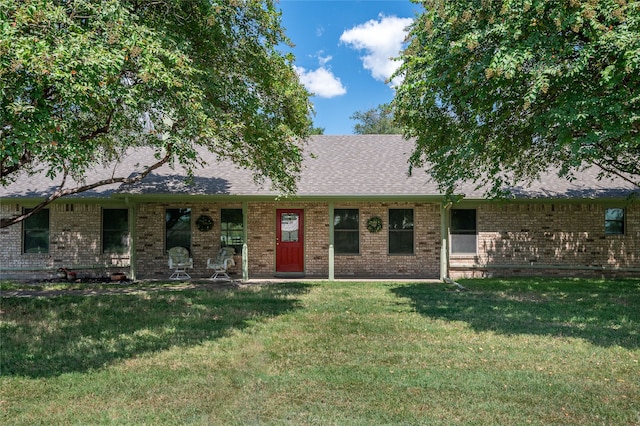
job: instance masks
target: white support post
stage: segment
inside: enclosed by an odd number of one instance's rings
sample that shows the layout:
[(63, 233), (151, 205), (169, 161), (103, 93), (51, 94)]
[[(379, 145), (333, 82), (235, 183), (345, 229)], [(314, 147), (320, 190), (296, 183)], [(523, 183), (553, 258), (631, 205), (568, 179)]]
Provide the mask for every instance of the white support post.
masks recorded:
[(328, 279), (332, 282), (335, 278), (335, 262), (334, 239), (334, 203), (330, 201), (329, 206), (329, 240), (328, 265), (329, 269), (328, 274)]
[(243, 238), (244, 242), (242, 248), (242, 279), (245, 283), (249, 279), (248, 268), (248, 222), (248, 202), (244, 201), (242, 204), (243, 216)]
[(137, 239), (137, 224), (136, 220), (137, 214), (137, 205), (128, 198), (130, 197), (126, 197), (125, 201), (128, 207), (129, 234), (130, 274), (129, 278), (133, 281), (137, 281), (137, 247), (136, 243)]
[(242, 247), (242, 281), (244, 282), (248, 281), (248, 247), (246, 242), (245, 242)]
[(329, 275), (328, 279), (331, 281), (335, 280), (334, 263), (334, 248), (333, 244), (329, 244)]
[(440, 266), (440, 280), (444, 281), (449, 275), (449, 249), (448, 245), (449, 239), (449, 220), (450, 204), (445, 205), (443, 201), (440, 208), (441, 230), (441, 243)]

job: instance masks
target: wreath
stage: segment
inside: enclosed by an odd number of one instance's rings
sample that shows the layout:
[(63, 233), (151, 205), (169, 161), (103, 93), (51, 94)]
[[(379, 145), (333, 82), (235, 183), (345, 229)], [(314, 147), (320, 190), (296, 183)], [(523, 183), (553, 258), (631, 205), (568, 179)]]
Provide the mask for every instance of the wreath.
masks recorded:
[(209, 216), (205, 215), (201, 215), (196, 221), (197, 226), (200, 231), (205, 232), (210, 231), (213, 227), (213, 219)]
[(367, 222), (367, 227), (368, 231), (372, 233), (376, 233), (382, 230), (382, 220), (379, 216), (376, 216), (369, 218)]

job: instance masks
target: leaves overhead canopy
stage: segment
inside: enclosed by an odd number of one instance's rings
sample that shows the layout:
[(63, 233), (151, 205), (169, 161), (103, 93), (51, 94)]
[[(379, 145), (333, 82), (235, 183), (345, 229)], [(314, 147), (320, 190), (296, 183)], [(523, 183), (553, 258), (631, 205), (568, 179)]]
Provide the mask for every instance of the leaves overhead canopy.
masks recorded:
[(1, 183), (6, 186), (20, 172), (44, 166), (51, 176), (70, 176), (84, 183), (86, 170), (97, 163), (114, 161), (131, 146), (150, 146), (156, 150), (159, 162), (179, 162), (189, 168), (199, 163), (196, 148), (204, 147), (255, 171), (257, 178), (269, 177), (277, 189), (292, 191), (300, 168), (301, 148), (298, 141), (307, 138), (311, 124), (309, 94), (299, 82), (292, 65), (293, 57), (281, 53), (277, 48), (288, 41), (280, 25), (280, 15), (271, 0), (55, 0), (0, 0), (0, 111)]
[(428, 163), (435, 178), (443, 189), (453, 193), (457, 184), (466, 179), (488, 187), (491, 195), (499, 195), (503, 188), (517, 181), (528, 181), (551, 168), (557, 168), (559, 174), (570, 179), (572, 172), (593, 164), (602, 168), (602, 175), (617, 174), (638, 186), (640, 181), (640, 2), (621, 0), (577, 0), (554, 2), (542, 0), (506, 1), (452, 1), (430, 0), (421, 2), (425, 9), (411, 27), (408, 46), (402, 54), (403, 64), (397, 74), (405, 76), (393, 102), (396, 120), (405, 127), (406, 136), (417, 138), (411, 162), (414, 166)]

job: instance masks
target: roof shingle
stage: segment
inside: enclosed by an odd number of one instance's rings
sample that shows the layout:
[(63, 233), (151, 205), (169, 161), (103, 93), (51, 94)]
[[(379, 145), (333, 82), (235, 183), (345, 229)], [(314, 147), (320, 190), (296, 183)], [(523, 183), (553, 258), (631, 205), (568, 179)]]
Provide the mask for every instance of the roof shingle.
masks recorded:
[[(297, 195), (301, 197), (441, 197), (436, 184), (424, 170), (414, 170), (410, 177), (408, 160), (413, 148), (413, 142), (406, 140), (400, 135), (355, 135), (337, 136), (324, 135), (311, 137), (306, 146), (302, 172), (298, 185)], [(269, 181), (261, 185), (255, 182), (251, 171), (239, 168), (229, 161), (219, 159), (209, 152), (204, 152), (203, 157), (207, 165), (195, 171), (193, 182), (187, 182), (184, 171), (181, 167), (171, 168), (167, 165), (156, 170), (141, 182), (130, 185), (112, 185), (77, 195), (81, 197), (107, 197), (116, 193), (134, 195), (224, 195), (247, 196), (276, 196), (280, 194), (270, 189)], [(570, 182), (550, 172), (529, 186), (517, 185), (512, 189), (517, 198), (622, 198), (639, 189), (621, 179), (609, 179), (597, 180), (597, 170), (589, 169), (576, 174), (576, 179)], [(40, 173), (33, 176), (20, 178), (13, 184), (0, 188), (0, 198), (42, 198), (57, 186), (55, 182)], [(129, 154), (117, 167), (116, 172), (129, 174), (154, 161), (153, 151), (138, 148)], [(467, 184), (460, 188), (460, 193), (471, 199), (483, 199), (483, 191), (475, 189), (473, 184)], [(97, 168), (90, 173), (91, 179), (105, 178), (114, 175), (112, 168)]]

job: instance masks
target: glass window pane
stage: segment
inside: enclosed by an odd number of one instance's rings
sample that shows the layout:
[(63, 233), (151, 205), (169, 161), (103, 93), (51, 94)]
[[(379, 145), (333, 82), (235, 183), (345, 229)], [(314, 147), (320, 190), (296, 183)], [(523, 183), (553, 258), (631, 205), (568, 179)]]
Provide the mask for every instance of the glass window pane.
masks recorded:
[(624, 234), (624, 209), (620, 208), (610, 208), (605, 210), (605, 234)]
[(334, 248), (336, 254), (359, 254), (359, 213), (358, 209), (334, 209)]
[(477, 253), (477, 238), (476, 209), (452, 209), (451, 214), (450, 241), (451, 246), (450, 251), (453, 254), (463, 254), (468, 255)]
[(49, 229), (49, 209), (43, 209), (31, 216), (25, 220), (25, 224), (28, 229)]
[(389, 209), (389, 254), (414, 254), (414, 234), (413, 230), (414, 226), (414, 214), (413, 209)]
[(465, 234), (476, 233), (476, 210), (453, 209), (451, 212), (451, 233), (460, 234)]
[(451, 253), (460, 254), (476, 254), (477, 240), (477, 236), (474, 234), (452, 234), (450, 239), (451, 249)]
[(344, 229), (357, 230), (359, 226), (358, 219), (358, 209), (334, 209), (334, 229)]
[(282, 214), (281, 221), (281, 242), (297, 242), (299, 239), (299, 219), (298, 214), (294, 213), (288, 213)]
[(168, 251), (170, 248), (179, 246), (187, 248), (190, 252), (191, 244), (191, 209), (187, 208), (183, 208), (181, 209), (166, 209), (165, 223), (166, 225), (166, 250)]
[(605, 230), (606, 234), (624, 234), (624, 227), (622, 223), (614, 221), (607, 221), (605, 224)]
[(221, 222), (236, 225), (243, 226), (243, 210), (239, 208), (227, 209), (223, 208), (221, 211)]
[(49, 238), (50, 234), (49, 229), (49, 209), (43, 209), (26, 219), (23, 224), (23, 247), (24, 253), (49, 253)]
[(413, 229), (413, 209), (389, 209), (389, 229)]
[(358, 232), (354, 231), (342, 231), (340, 232), (336, 232), (334, 236), (334, 246), (336, 254), (359, 254), (359, 241)]
[(622, 220), (624, 216), (624, 209), (618, 208), (607, 208), (605, 212), (605, 219), (608, 220)]
[(413, 232), (403, 231), (399, 231), (397, 232), (390, 232), (389, 245), (389, 254), (412, 254), (414, 247)]
[(127, 252), (129, 247), (128, 213), (128, 209), (103, 209), (103, 219), (102, 248), (104, 253), (117, 253), (121, 254)]
[(243, 209), (221, 209), (221, 247), (230, 246), (234, 248), (236, 254), (240, 254), (242, 251), (242, 247), (244, 243), (243, 213)]

